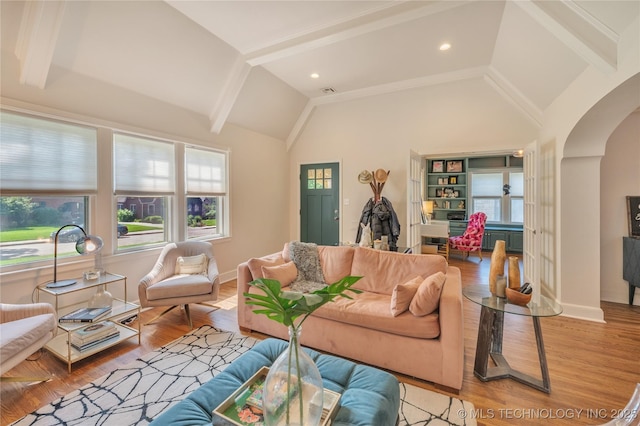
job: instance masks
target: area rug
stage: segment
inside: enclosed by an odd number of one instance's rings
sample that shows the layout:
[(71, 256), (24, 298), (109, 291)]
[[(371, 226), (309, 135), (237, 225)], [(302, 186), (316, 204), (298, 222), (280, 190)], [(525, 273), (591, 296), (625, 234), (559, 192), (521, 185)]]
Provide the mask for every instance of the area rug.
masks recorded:
[[(239, 334), (222, 330), (206, 325), (198, 328), (156, 351), (149, 353), (125, 367), (118, 369), (16, 421), (13, 425), (83, 425), (147, 425), (154, 418), (222, 371), (238, 357), (253, 347), (260, 340)], [(473, 404), (403, 383), (401, 387), (402, 402), (399, 412), (400, 426), (427, 425), (476, 425), (464, 417), (473, 410)]]

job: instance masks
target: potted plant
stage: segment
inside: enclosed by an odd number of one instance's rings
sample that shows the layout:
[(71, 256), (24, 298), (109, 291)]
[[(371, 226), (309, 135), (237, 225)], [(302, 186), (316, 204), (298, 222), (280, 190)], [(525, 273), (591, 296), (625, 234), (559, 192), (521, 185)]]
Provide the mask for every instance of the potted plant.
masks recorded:
[[(283, 291), (279, 281), (261, 278), (248, 283), (262, 290), (265, 294), (244, 293), (248, 304), (260, 307), (253, 312), (263, 315), (288, 327), (290, 339), (288, 348), (273, 363), (265, 380), (263, 395), (263, 409), (266, 425), (275, 424), (283, 414), (286, 425), (319, 425), (322, 412), (322, 381), (319, 371), (311, 359), (300, 347), (299, 341), (302, 324), (310, 314), (320, 307), (338, 297), (352, 298), (345, 292), (361, 293), (361, 291), (350, 287), (362, 277), (347, 276), (338, 281), (312, 293), (304, 293), (293, 291)], [(290, 401), (298, 401), (297, 408), (291, 409)]]

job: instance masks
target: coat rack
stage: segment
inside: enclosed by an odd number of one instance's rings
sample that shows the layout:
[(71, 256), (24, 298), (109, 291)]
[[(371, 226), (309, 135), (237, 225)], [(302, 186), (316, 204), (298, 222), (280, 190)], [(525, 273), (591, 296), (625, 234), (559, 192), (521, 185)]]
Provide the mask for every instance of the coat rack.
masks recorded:
[(359, 182), (363, 184), (369, 184), (373, 192), (374, 196), (374, 200), (377, 204), (381, 199), (381, 195), (382, 191), (390, 173), (390, 171), (386, 171), (380, 168), (374, 171), (376, 172), (371, 172), (367, 170), (363, 170), (358, 176)]

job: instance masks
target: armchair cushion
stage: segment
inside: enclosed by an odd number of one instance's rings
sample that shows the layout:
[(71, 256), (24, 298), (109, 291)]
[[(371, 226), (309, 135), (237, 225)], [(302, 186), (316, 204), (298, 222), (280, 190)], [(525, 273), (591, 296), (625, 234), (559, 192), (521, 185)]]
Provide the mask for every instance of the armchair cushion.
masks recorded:
[(57, 333), (57, 318), (53, 308), (48, 302), (22, 305), (0, 304), (0, 358), (2, 362), (0, 366), (0, 372), (3, 374), (24, 360), (34, 352), (46, 344)]
[(200, 274), (190, 274), (188, 275), (175, 275), (151, 286), (147, 290), (147, 297), (151, 300), (156, 300), (172, 298), (187, 297), (198, 295), (209, 294), (212, 290), (212, 283), (207, 277)]

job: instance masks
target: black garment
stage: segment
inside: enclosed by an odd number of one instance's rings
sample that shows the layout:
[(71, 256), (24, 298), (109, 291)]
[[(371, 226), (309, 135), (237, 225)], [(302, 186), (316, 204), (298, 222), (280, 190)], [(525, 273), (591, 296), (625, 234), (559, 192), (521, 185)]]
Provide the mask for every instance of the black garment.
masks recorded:
[[(380, 201), (376, 203), (371, 198), (367, 203), (364, 208), (361, 215), (360, 224), (365, 225), (370, 224), (374, 240), (380, 240), (383, 235), (388, 236), (389, 246), (392, 251), (397, 248), (397, 240), (400, 234), (400, 224), (396, 214), (390, 201), (383, 196)], [(357, 230), (356, 243), (360, 242), (362, 235), (362, 226), (359, 225)]]

